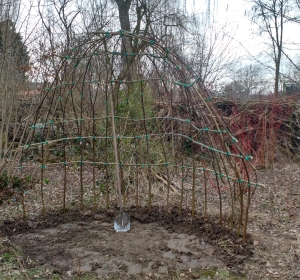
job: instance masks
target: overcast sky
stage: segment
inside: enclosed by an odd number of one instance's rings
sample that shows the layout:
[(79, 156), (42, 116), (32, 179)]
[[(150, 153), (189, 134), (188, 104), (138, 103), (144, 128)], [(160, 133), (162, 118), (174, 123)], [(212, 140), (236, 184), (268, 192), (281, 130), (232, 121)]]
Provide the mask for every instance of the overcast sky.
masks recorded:
[[(228, 28), (241, 52), (248, 53), (254, 56), (261, 52), (267, 48), (265, 42), (268, 41), (268, 37), (259, 36), (257, 26), (251, 23), (250, 19), (247, 15), (247, 11), (251, 10), (251, 2), (243, 0), (211, 0), (211, 8), (214, 12), (214, 20), (220, 24), (228, 24)], [(300, 43), (300, 37), (296, 35), (300, 33), (300, 24), (287, 24), (286, 22), (284, 30), (284, 41), (289, 44), (285, 46), (292, 50), (287, 51), (292, 55), (300, 52), (299, 47), (295, 47), (292, 43)], [(203, 1), (188, 0), (191, 6), (195, 3), (196, 12), (200, 13), (203, 6)]]

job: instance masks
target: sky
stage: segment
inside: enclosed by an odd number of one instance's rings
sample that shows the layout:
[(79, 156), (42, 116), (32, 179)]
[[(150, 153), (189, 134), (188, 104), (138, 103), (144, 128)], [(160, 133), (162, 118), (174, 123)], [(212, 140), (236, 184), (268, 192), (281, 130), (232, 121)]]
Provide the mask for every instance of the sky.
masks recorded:
[[(259, 53), (266, 49), (266, 43), (269, 38), (263, 35), (259, 37), (257, 26), (252, 23), (247, 13), (251, 8), (251, 1), (247, 0), (212, 0), (211, 8), (214, 12), (213, 20), (221, 25), (223, 24), (227, 24), (234, 41), (240, 52), (251, 56), (255, 56)], [(300, 38), (294, 34), (300, 34), (300, 25), (298, 24), (286, 23), (284, 30), (284, 40), (289, 43), (300, 43)], [(203, 1), (188, 0), (192, 7), (195, 2), (195, 12), (201, 12), (203, 5)], [(288, 52), (292, 56), (300, 52), (299, 48), (288, 44), (289, 49)]]

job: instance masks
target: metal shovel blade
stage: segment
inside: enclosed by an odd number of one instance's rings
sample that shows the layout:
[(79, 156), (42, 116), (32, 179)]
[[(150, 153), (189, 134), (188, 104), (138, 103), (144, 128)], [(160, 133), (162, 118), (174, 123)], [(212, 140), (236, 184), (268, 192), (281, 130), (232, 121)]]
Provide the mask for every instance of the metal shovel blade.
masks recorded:
[(126, 213), (122, 211), (115, 217), (114, 224), (114, 228), (116, 232), (126, 232), (130, 230), (130, 224), (129, 215)]

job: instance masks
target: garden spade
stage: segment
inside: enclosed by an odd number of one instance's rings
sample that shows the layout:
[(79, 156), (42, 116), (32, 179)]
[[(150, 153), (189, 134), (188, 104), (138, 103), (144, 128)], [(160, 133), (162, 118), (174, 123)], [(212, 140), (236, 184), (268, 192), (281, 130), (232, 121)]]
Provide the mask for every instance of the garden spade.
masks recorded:
[(117, 148), (116, 133), (114, 115), (114, 108), (113, 97), (112, 95), (111, 104), (111, 109), (112, 129), (113, 139), (114, 151), (115, 159), (116, 171), (117, 185), (118, 197), (119, 201), (120, 213), (115, 217), (114, 222), (114, 228), (116, 232), (126, 232), (130, 230), (130, 222), (129, 215), (123, 211), (123, 205), (121, 189), (121, 185), (119, 169), (118, 151)]

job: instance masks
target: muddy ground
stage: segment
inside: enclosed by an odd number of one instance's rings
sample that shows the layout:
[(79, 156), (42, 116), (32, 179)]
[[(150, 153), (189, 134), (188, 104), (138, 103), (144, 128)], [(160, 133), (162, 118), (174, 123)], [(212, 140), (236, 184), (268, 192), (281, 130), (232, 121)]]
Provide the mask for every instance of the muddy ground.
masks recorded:
[[(121, 277), (154, 274), (163, 274), (173, 271), (212, 267), (223, 269), (230, 267), (237, 269), (242, 266), (246, 260), (251, 258), (253, 249), (251, 238), (245, 243), (228, 229), (224, 228), (213, 222), (196, 219), (192, 222), (188, 212), (179, 214), (176, 208), (169, 212), (164, 209), (153, 208), (150, 212), (146, 208), (140, 210), (132, 209), (128, 212), (131, 214), (131, 230), (126, 233), (116, 233), (113, 228), (113, 221), (115, 213), (111, 211), (101, 211), (97, 213), (90, 211), (83, 212), (53, 213), (45, 218), (37, 218), (33, 220), (14, 222), (5, 221), (2, 231), (7, 237), (6, 242), (21, 248), (23, 253), (29, 258), (26, 265), (37, 265), (62, 276), (68, 276), (77, 275), (84, 272), (95, 272), (98, 276), (111, 275)], [(222, 248), (221, 243), (230, 245), (230, 250)]]

